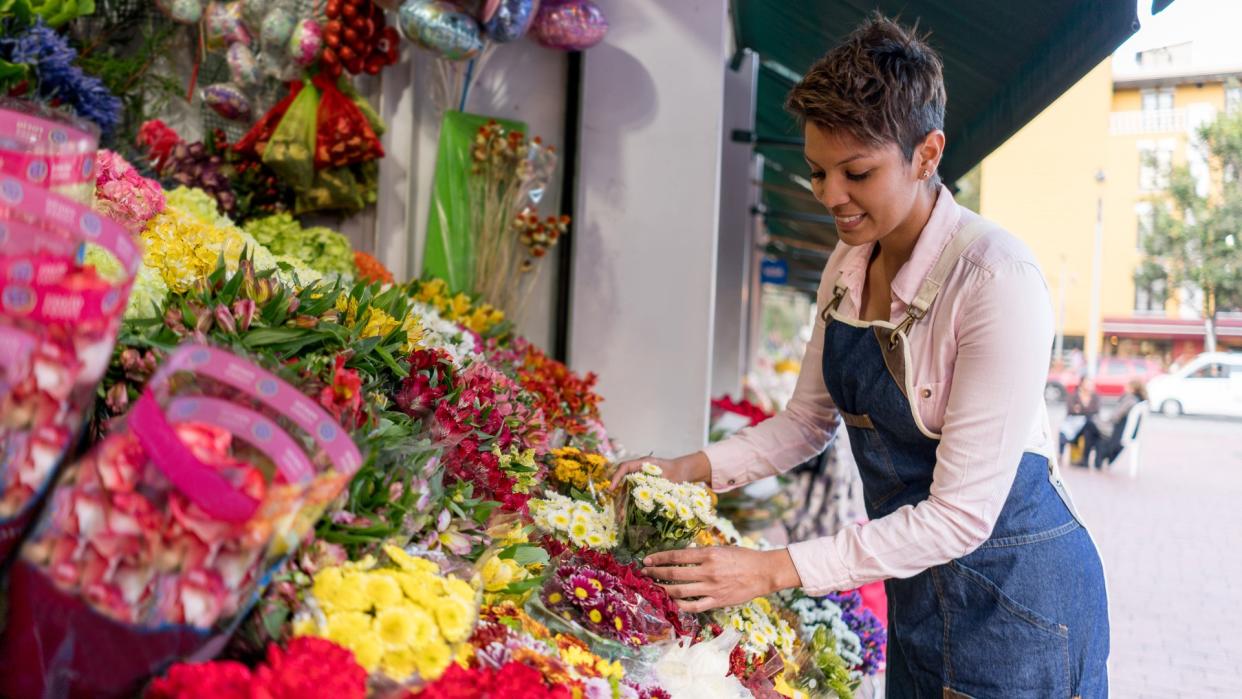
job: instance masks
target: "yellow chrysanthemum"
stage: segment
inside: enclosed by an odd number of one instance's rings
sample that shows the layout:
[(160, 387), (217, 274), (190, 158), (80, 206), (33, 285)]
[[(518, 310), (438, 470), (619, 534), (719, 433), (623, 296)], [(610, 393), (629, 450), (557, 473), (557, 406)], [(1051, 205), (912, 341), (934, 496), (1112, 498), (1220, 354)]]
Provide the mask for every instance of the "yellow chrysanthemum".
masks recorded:
[(343, 646), (348, 646), (361, 637), (370, 637), (372, 633), (372, 617), (368, 614), (352, 611), (341, 611), (327, 615), (327, 625), (323, 632), (315, 635), (321, 635)]
[(388, 650), (412, 647), (434, 637), (434, 621), (426, 611), (414, 605), (401, 604), (381, 609), (377, 612), (372, 627), (373, 631), (380, 639)]
[(449, 641), (454, 643), (464, 639), (470, 632), (474, 616), (472, 607), (465, 602), (446, 598), (435, 608), (435, 615), (442, 635)]
[(385, 652), (381, 660), (380, 665), (382, 672), (390, 678), (397, 681), (404, 681), (411, 677), (417, 670), (417, 654), (410, 648), (402, 648), (400, 649), (390, 649)]
[(354, 652), (357, 662), (369, 672), (374, 672), (378, 669), (384, 653), (381, 643), (378, 639), (370, 635), (366, 635), (352, 640), (350, 644), (340, 644)]
[(362, 571), (354, 570), (343, 570), (339, 586), (330, 597), (320, 600), (325, 606), (345, 611), (353, 611), (366, 612), (371, 610), (374, 605), (372, 599), (368, 597), (364, 587), (366, 574)]
[(439, 570), (437, 566), (430, 561), (410, 555), (398, 547), (391, 545), (384, 545), (383, 550), (390, 560), (403, 570), (422, 573), (437, 574)]
[(379, 610), (400, 603), (403, 598), (403, 593), (396, 579), (381, 572), (375, 572), (363, 576), (364, 593)]
[(441, 578), (445, 594), (462, 602), (471, 601), (475, 598), (475, 592), (473, 587), (468, 583), (456, 578), (448, 577), (450, 578)]
[(343, 573), (341, 568), (335, 566), (322, 569), (314, 575), (311, 591), (321, 605), (327, 605), (329, 600), (335, 597), (336, 593), (340, 588), (343, 577)]
[(434, 642), (421, 645), (415, 649), (415, 663), (419, 674), (424, 680), (433, 681), (439, 678), (450, 662), (451, 658), (451, 652), (448, 646), (442, 642)]

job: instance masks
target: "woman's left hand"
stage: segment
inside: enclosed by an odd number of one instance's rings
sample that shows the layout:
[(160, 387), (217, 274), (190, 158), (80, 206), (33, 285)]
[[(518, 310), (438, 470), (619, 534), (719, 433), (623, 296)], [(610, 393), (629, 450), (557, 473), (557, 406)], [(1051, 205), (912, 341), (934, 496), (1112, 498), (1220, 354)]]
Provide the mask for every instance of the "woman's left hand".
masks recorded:
[(742, 604), (782, 589), (800, 586), (801, 581), (787, 550), (758, 551), (735, 547), (709, 547), (665, 551), (649, 555), (644, 560), (644, 574), (657, 580), (683, 611), (695, 613), (726, 606)]

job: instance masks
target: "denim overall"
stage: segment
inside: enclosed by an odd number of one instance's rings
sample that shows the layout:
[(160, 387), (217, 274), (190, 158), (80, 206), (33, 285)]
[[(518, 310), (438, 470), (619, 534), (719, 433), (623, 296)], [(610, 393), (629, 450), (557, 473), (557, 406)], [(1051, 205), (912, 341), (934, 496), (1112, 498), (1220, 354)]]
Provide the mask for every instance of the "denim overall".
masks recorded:
[[(886, 580), (889, 622), (887, 693), (888, 697), (967, 697), (975, 699), (1106, 697), (1109, 630), (1104, 578), (1098, 553), (1047, 458), (1028, 452), (1021, 457), (1014, 482), (990, 538), (972, 553), (907, 578)], [(862, 323), (835, 315), (846, 290), (838, 280), (832, 301), (824, 311), (827, 324), (823, 356), (824, 380), (847, 428), (861, 475), (868, 514), (873, 520), (928, 499), (939, 440), (925, 435), (912, 415), (907, 330), (926, 314), (946, 277), (967, 247), (986, 230), (982, 220), (962, 228), (947, 247), (899, 326), (884, 322)]]

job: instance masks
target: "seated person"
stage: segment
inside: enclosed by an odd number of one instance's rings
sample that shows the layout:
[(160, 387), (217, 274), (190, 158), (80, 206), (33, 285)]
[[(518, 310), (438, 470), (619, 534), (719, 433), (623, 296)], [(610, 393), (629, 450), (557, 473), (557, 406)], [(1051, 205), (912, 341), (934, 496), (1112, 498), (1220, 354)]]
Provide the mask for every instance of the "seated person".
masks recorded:
[(1097, 466), (1101, 468), (1103, 463), (1115, 460), (1122, 450), (1121, 443), (1128, 416), (1132, 409), (1141, 402), (1146, 401), (1147, 395), (1142, 380), (1135, 379), (1128, 385), (1126, 394), (1120, 399), (1111, 416), (1111, 429), (1106, 436), (1102, 439), (1097, 447)]

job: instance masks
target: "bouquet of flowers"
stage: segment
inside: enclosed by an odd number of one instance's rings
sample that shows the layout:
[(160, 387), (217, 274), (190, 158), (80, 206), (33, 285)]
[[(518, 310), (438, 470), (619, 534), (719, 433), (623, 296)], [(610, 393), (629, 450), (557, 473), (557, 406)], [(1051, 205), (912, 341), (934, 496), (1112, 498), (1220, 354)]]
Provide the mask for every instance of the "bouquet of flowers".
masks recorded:
[(563, 491), (580, 499), (605, 499), (609, 488), (609, 460), (599, 453), (585, 452), (576, 447), (564, 447), (551, 450), (550, 455), (552, 460), (549, 471), (549, 476)]
[[(74, 201), (3, 175), (0, 183), (0, 281), (5, 289), (0, 307), (0, 455), (0, 566), (12, 554), (81, 426), (109, 360), (118, 334), (127, 293), (139, 263), (139, 252), (123, 227)], [(108, 278), (78, 261), (77, 250), (88, 241), (116, 261), (116, 277)]]
[(528, 505), (536, 527), (562, 541), (571, 543), (576, 547), (600, 550), (610, 550), (617, 545), (616, 517), (610, 505), (599, 506), (591, 502), (572, 499), (554, 492), (547, 492), (544, 498), (531, 500)]
[(653, 644), (666, 639), (672, 634), (673, 628), (660, 611), (635, 588), (625, 584), (615, 568), (609, 570), (609, 565), (597, 565), (603, 561), (582, 554), (563, 557), (552, 569), (540, 595), (531, 600), (531, 611), (544, 623), (586, 640), (595, 652), (605, 657), (620, 658), (640, 658), (653, 652)]
[(499, 502), (504, 510), (511, 512), (524, 511), (539, 479), (541, 468), (534, 458), (546, 447), (541, 415), (530, 407), (511, 380), (482, 362), (472, 364), (458, 374), (446, 352), (417, 349), (409, 358), (410, 370), (395, 397), (397, 406), (414, 418), (432, 417), (431, 433), (445, 448), (442, 461), (448, 474), (458, 480), (472, 484), (474, 494)]
[(832, 642), (827, 648), (838, 655), (848, 669), (851, 680), (856, 682), (864, 676), (874, 675), (882, 668), (887, 637), (885, 630), (877, 617), (863, 606), (861, 596), (857, 590), (843, 593), (834, 593), (821, 597), (809, 597), (796, 592), (789, 608), (797, 615), (804, 634), (811, 638), (823, 631)]
[(322, 636), (351, 650), (365, 669), (402, 683), (420, 679), (427, 682), (440, 678), (471, 633), (477, 616), (478, 593), (470, 583), (441, 571), (441, 566), (427, 559), (413, 556), (394, 546), (382, 548), (389, 564), (381, 567), (373, 557), (320, 570), (314, 577), (308, 600), (310, 606), (294, 623), (294, 634)]
[[(581, 640), (565, 634), (555, 634), (510, 601), (485, 607), (471, 640), (474, 651), (470, 666), (496, 670), (511, 662), (519, 662), (537, 669), (549, 685), (564, 686), (575, 696), (597, 696), (589, 692), (614, 685), (624, 678), (625, 672), (620, 662), (599, 657)], [(614, 696), (610, 688), (605, 696)]]
[(198, 699), (202, 697), (270, 697), (278, 699), (364, 699), (367, 695), (367, 673), (357, 662), (351, 652), (329, 641), (313, 637), (304, 637), (291, 640), (284, 650), (275, 644), (269, 646), (265, 661), (253, 670), (237, 661), (218, 661), (192, 664), (182, 663), (173, 665), (164, 676), (153, 681), (144, 695), (146, 699)]
[(629, 474), (625, 479), (628, 487), (625, 520), (625, 541), (627, 549), (638, 559), (652, 552), (685, 547), (702, 531), (712, 526), (716, 519), (710, 493), (703, 485), (695, 483), (675, 483), (662, 477), (662, 470), (654, 464), (643, 464), (641, 471)]
[(64, 686), (92, 696), (125, 695), (162, 664), (225, 642), (236, 620), (246, 613), (276, 561), (296, 548), (362, 461), (349, 435), (319, 406), (273, 375), (229, 353), (190, 343), (179, 348), (150, 382), (125, 419), (80, 460), (69, 466), (13, 571), (10, 590), (11, 617), (0, 641), (0, 658), (6, 666), (25, 668), (0, 678), (0, 692), (11, 697), (38, 696), (45, 687)]
[(549, 684), (539, 670), (519, 662), (511, 661), (495, 669), (484, 667), (464, 668), (454, 664), (436, 681), (422, 690), (418, 696), (428, 699), (458, 699), (464, 697), (479, 699), (506, 699), (512, 697), (520, 697), (532, 699), (570, 699), (574, 696), (568, 686), (559, 684)]

